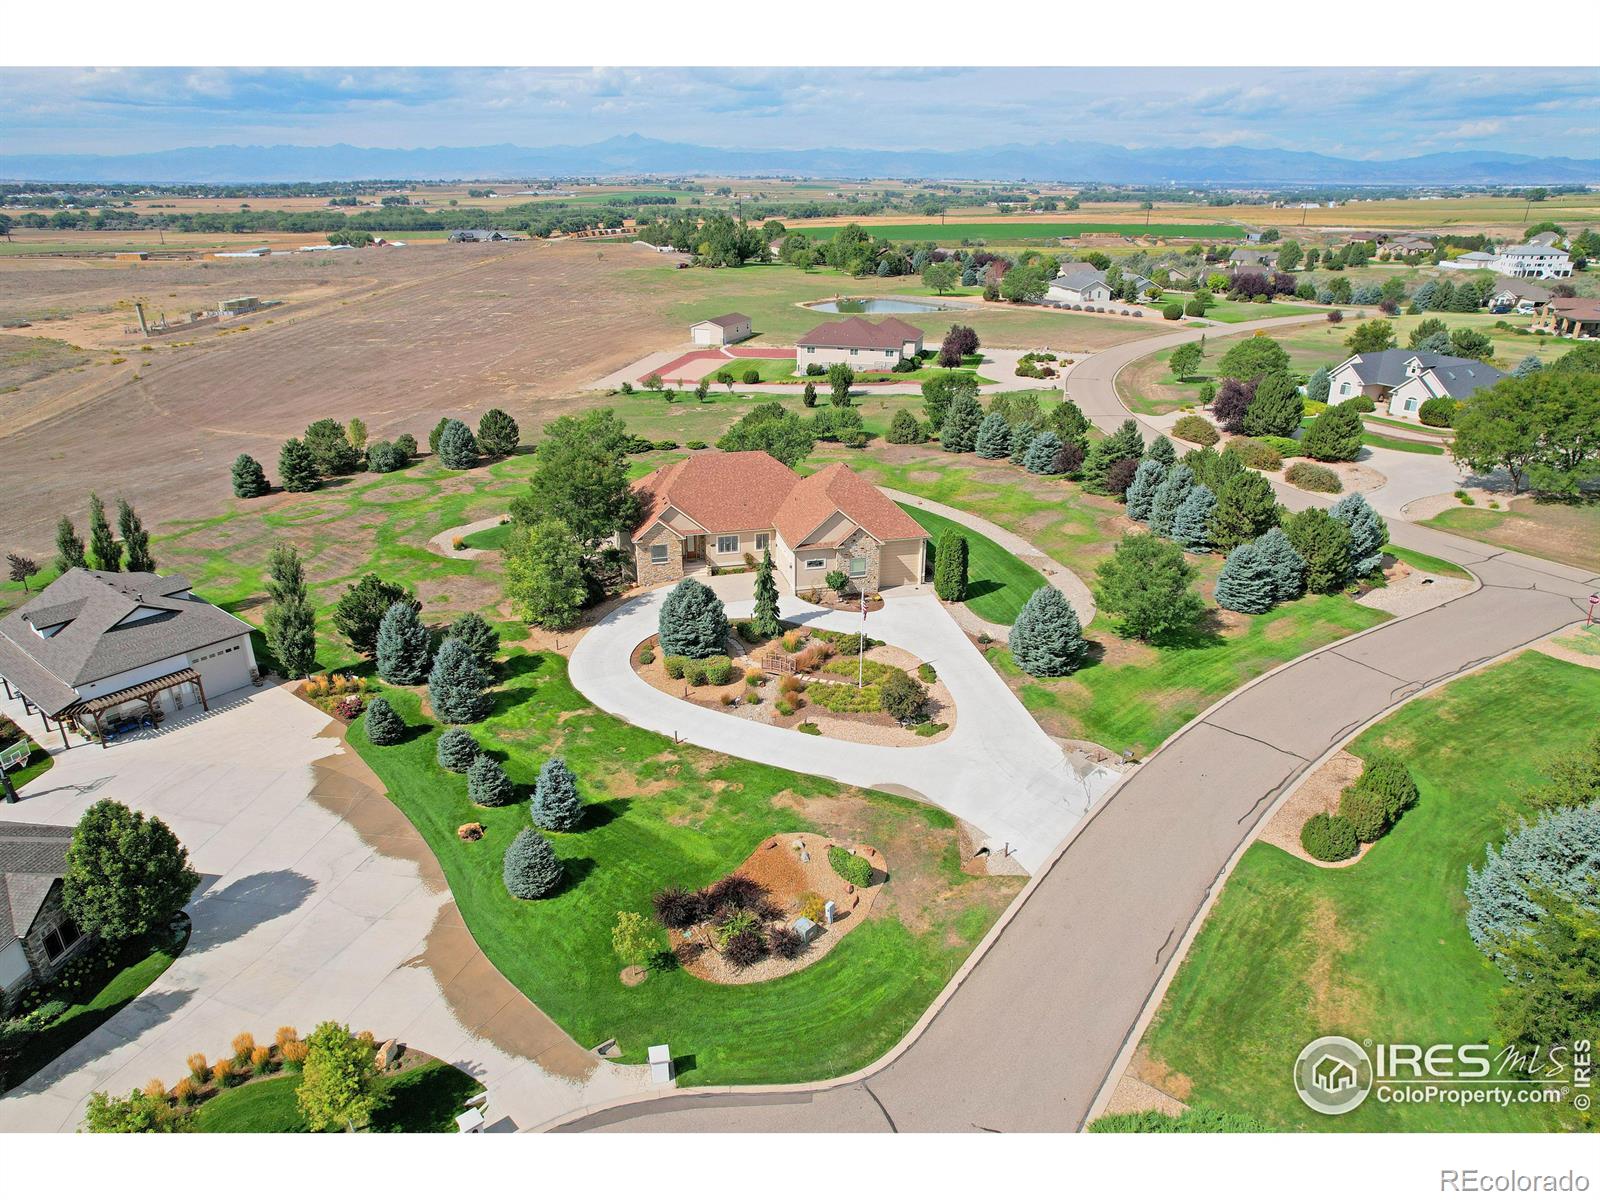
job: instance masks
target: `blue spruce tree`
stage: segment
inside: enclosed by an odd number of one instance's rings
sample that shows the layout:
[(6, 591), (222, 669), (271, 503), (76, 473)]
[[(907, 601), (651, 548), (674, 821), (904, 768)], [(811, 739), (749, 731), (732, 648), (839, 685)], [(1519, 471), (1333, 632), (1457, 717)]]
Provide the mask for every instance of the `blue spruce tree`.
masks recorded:
[(1042, 475), (1052, 473), (1062, 448), (1061, 442), (1055, 433), (1047, 431), (1037, 435), (1030, 444), (1024, 459), (1024, 468), (1031, 473)]
[(1194, 485), (1194, 476), (1189, 467), (1181, 464), (1169, 470), (1153, 497), (1149, 519), (1150, 531), (1164, 537), (1171, 535), (1172, 523), (1177, 511)]
[(427, 679), (431, 662), (431, 638), (421, 622), (416, 607), (408, 601), (400, 600), (390, 605), (381, 619), (376, 638), (377, 671), (380, 677), (390, 683), (400, 685), (416, 685)]
[(1036, 590), (1023, 607), (1010, 633), (1008, 647), (1019, 668), (1036, 677), (1055, 677), (1069, 674), (1081, 665), (1087, 652), (1087, 643), (1083, 636), (1080, 622), (1071, 603), (1056, 588), (1045, 586)]
[(984, 417), (978, 428), (975, 446), (977, 456), (986, 459), (999, 459), (1008, 457), (1011, 449), (1011, 433), (1009, 425), (1000, 413), (992, 412)]
[(1167, 476), (1167, 467), (1151, 457), (1141, 460), (1126, 494), (1126, 514), (1130, 519), (1142, 522), (1149, 521), (1156, 492)]
[(1367, 575), (1378, 568), (1382, 561), (1382, 548), (1388, 541), (1387, 525), (1360, 493), (1351, 493), (1341, 499), (1329, 509), (1330, 515), (1347, 526), (1351, 536), (1351, 562), (1353, 573), (1358, 577)]
[(699, 659), (723, 653), (729, 630), (724, 607), (717, 595), (696, 579), (684, 579), (673, 588), (661, 606), (658, 627), (662, 652), (666, 655)]
[(517, 898), (527, 900), (542, 898), (553, 892), (562, 879), (562, 868), (549, 842), (532, 829), (524, 829), (518, 833), (506, 852), (503, 861), (503, 881), (508, 893)]
[(530, 807), (530, 815), (536, 825), (546, 830), (565, 831), (575, 828), (582, 818), (583, 806), (575, 777), (562, 758), (554, 756), (541, 766)]
[(439, 650), (428, 678), (429, 700), (436, 716), (442, 721), (452, 724), (465, 724), (480, 720), (490, 712), (493, 703), (488, 691), (490, 678), (469, 647), (453, 638), (446, 638)]
[(1265, 562), (1273, 583), (1275, 602), (1294, 599), (1303, 595), (1306, 566), (1304, 559), (1295, 549), (1282, 529), (1275, 526), (1254, 540), (1253, 544)]
[(1211, 514), (1216, 502), (1215, 496), (1209, 488), (1196, 484), (1189, 492), (1174, 514), (1171, 531), (1172, 539), (1194, 554), (1208, 552), (1212, 547), (1209, 525)]
[(1266, 612), (1275, 605), (1275, 586), (1270, 568), (1254, 542), (1248, 542), (1240, 545), (1229, 553), (1215, 588), (1215, 600), (1220, 607), (1232, 611), (1251, 614)]

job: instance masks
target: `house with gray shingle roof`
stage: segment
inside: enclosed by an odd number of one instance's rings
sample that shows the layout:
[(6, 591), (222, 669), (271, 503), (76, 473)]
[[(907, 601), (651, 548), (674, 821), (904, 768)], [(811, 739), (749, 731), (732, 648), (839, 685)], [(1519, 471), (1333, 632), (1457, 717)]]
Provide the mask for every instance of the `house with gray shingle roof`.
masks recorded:
[(67, 721), (100, 731), (131, 715), (148, 716), (153, 722), (196, 701), (209, 708), (209, 700), (249, 685), (259, 677), (247, 623), (194, 595), (185, 576), (110, 572), (74, 567), (0, 621), (0, 679), (9, 697), (22, 696), (29, 710), (61, 723), (63, 740)]
[(1068, 263), (1062, 265), (1056, 277), (1051, 281), (1044, 298), (1046, 303), (1061, 305), (1102, 304), (1111, 301), (1112, 293), (1104, 272), (1087, 263)]
[(9, 1011), (24, 990), (53, 976), (69, 960), (93, 942), (82, 934), (61, 905), (62, 886), (73, 829), (69, 827), (0, 822), (0, 1012)]
[(1392, 349), (1350, 356), (1330, 373), (1329, 404), (1337, 404), (1363, 395), (1388, 408), (1390, 416), (1415, 420), (1423, 402), (1439, 396), (1460, 401), (1506, 377), (1504, 372), (1478, 360), (1408, 349)]

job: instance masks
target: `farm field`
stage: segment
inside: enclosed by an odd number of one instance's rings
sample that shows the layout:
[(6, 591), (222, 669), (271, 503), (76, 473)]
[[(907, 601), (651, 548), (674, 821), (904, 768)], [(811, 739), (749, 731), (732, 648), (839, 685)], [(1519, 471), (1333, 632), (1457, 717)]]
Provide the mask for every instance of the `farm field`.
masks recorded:
[(1557, 1128), (1558, 1111), (1526, 1105), (1385, 1105), (1374, 1096), (1344, 1117), (1320, 1117), (1301, 1103), (1291, 1084), (1290, 1067), (1301, 1045), (1324, 1033), (1418, 1044), (1495, 1042), (1491, 1008), (1505, 980), (1467, 936), (1463, 892), (1468, 864), (1482, 864), (1486, 844), (1498, 841), (1544, 756), (1575, 746), (1587, 733), (1600, 698), (1600, 672), (1529, 652), (1412, 702), (1359, 737), (1349, 747), (1360, 758), (1384, 749), (1403, 755), (1419, 786), (1421, 799), (1360, 861), (1337, 870), (1315, 865), (1262, 841), (1247, 849), (1197, 936), (1136, 1056), (1145, 1079), (1189, 1102), (1255, 1117), (1279, 1128), (1324, 1131), (1521, 1131)]
[(1600, 572), (1600, 503), (1541, 503), (1529, 496), (1513, 500), (1508, 508), (1493, 510), (1478, 506), (1453, 508), (1420, 523), (1508, 549), (1517, 550)]
[[(1063, 219), (1016, 219), (1001, 217), (983, 221), (967, 220), (920, 223), (898, 223), (875, 218), (854, 219), (868, 235), (897, 241), (930, 240), (946, 245), (978, 240), (998, 244), (1019, 244), (1049, 242), (1085, 234), (1113, 234), (1131, 237), (1176, 237), (1220, 240), (1243, 237), (1243, 229), (1236, 224), (1152, 222), (1146, 225), (1142, 219), (1119, 222), (1097, 221), (1077, 215)], [(816, 225), (797, 220), (786, 224), (816, 240), (830, 240), (844, 222)]]

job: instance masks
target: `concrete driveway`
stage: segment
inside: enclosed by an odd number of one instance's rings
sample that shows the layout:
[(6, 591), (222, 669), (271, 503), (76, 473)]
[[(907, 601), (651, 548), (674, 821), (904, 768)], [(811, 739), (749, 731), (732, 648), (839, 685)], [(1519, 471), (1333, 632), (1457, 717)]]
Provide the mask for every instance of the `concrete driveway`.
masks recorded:
[[(192, 1051), (216, 1060), (242, 1030), (265, 1042), (283, 1024), (307, 1034), (321, 1020), (335, 1019), (414, 1046), (458, 1065), (488, 1083), (490, 1121), (504, 1128), (535, 1126), (591, 1096), (618, 1096), (644, 1087), (645, 1068), (613, 1066), (586, 1053), (496, 971), (467, 932), (432, 853), (358, 757), (344, 747), (325, 716), (279, 687), (222, 697), (209, 713), (169, 720), (159, 733), (125, 740), (104, 751), (89, 745), (67, 751), (0, 816), (9, 821), (72, 825), (92, 801), (108, 796), (166, 821), (186, 846), (203, 882), (188, 908), (195, 928), (185, 953), (143, 995), (42, 1071), (0, 1099), (0, 1131), (52, 1131), (76, 1129), (90, 1091), (128, 1092), (153, 1077), (176, 1083)], [(9, 701), (3, 711), (38, 734), (39, 723)]]
[[(951, 736), (939, 742), (913, 748), (873, 746), (822, 738), (768, 726), (687, 703), (662, 692), (640, 679), (626, 663), (634, 648), (657, 630), (660, 605), (669, 590), (661, 587), (617, 609), (586, 633), (572, 653), (569, 670), (574, 685), (592, 702), (626, 721), (711, 749), (860, 786), (916, 794), (983, 830), (996, 854), (1008, 843), (1019, 864), (1035, 871), (1117, 777), (1113, 772), (1064, 753), (1040, 728), (931, 593), (886, 598), (883, 609), (867, 616), (867, 633), (932, 663), (955, 700), (957, 719)], [(789, 592), (779, 597), (782, 617), (848, 632), (860, 628), (860, 615), (816, 609)], [(738, 574), (704, 580), (724, 599), (730, 618), (746, 617), (753, 611), (753, 574)]]

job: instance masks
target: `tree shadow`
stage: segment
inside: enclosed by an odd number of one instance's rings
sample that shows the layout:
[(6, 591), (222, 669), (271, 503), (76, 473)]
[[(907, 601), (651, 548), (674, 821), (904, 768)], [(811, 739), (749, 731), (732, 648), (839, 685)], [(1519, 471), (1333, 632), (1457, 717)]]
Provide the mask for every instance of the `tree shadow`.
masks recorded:
[(625, 816), (634, 802), (631, 798), (619, 797), (610, 800), (588, 804), (584, 806), (582, 817), (577, 827), (578, 831), (586, 832), (602, 828)]
[(26, 1038), (8, 1064), (0, 1082), (5, 1088), (0, 1094), (36, 1095), (45, 1092), (62, 1079), (86, 1065), (76, 1060), (64, 1060), (63, 1056), (107, 1022), (129, 1009), (129, 1015), (119, 1025), (114, 1046), (106, 1047), (106, 1051), (131, 1043), (148, 1030), (162, 1024), (196, 995), (194, 989), (174, 989), (136, 995), (108, 1008), (87, 1009)]
[(234, 940), (258, 926), (298, 909), (317, 887), (311, 878), (293, 870), (281, 869), (253, 874), (236, 880), (219, 891), (206, 891), (188, 906), (194, 929), (190, 946), (205, 948)]
[(579, 887), (598, 866), (596, 859), (584, 856), (568, 857), (559, 859), (563, 874), (560, 884), (544, 898), (549, 899), (563, 895)]
[(1193, 650), (1217, 647), (1225, 643), (1221, 613), (1217, 610), (1208, 610), (1186, 629), (1168, 631), (1150, 638), (1147, 643), (1155, 648), (1163, 650)]
[(983, 579), (984, 580), (969, 581), (964, 598), (967, 602), (992, 593), (1003, 590), (1004, 585), (998, 581)]

